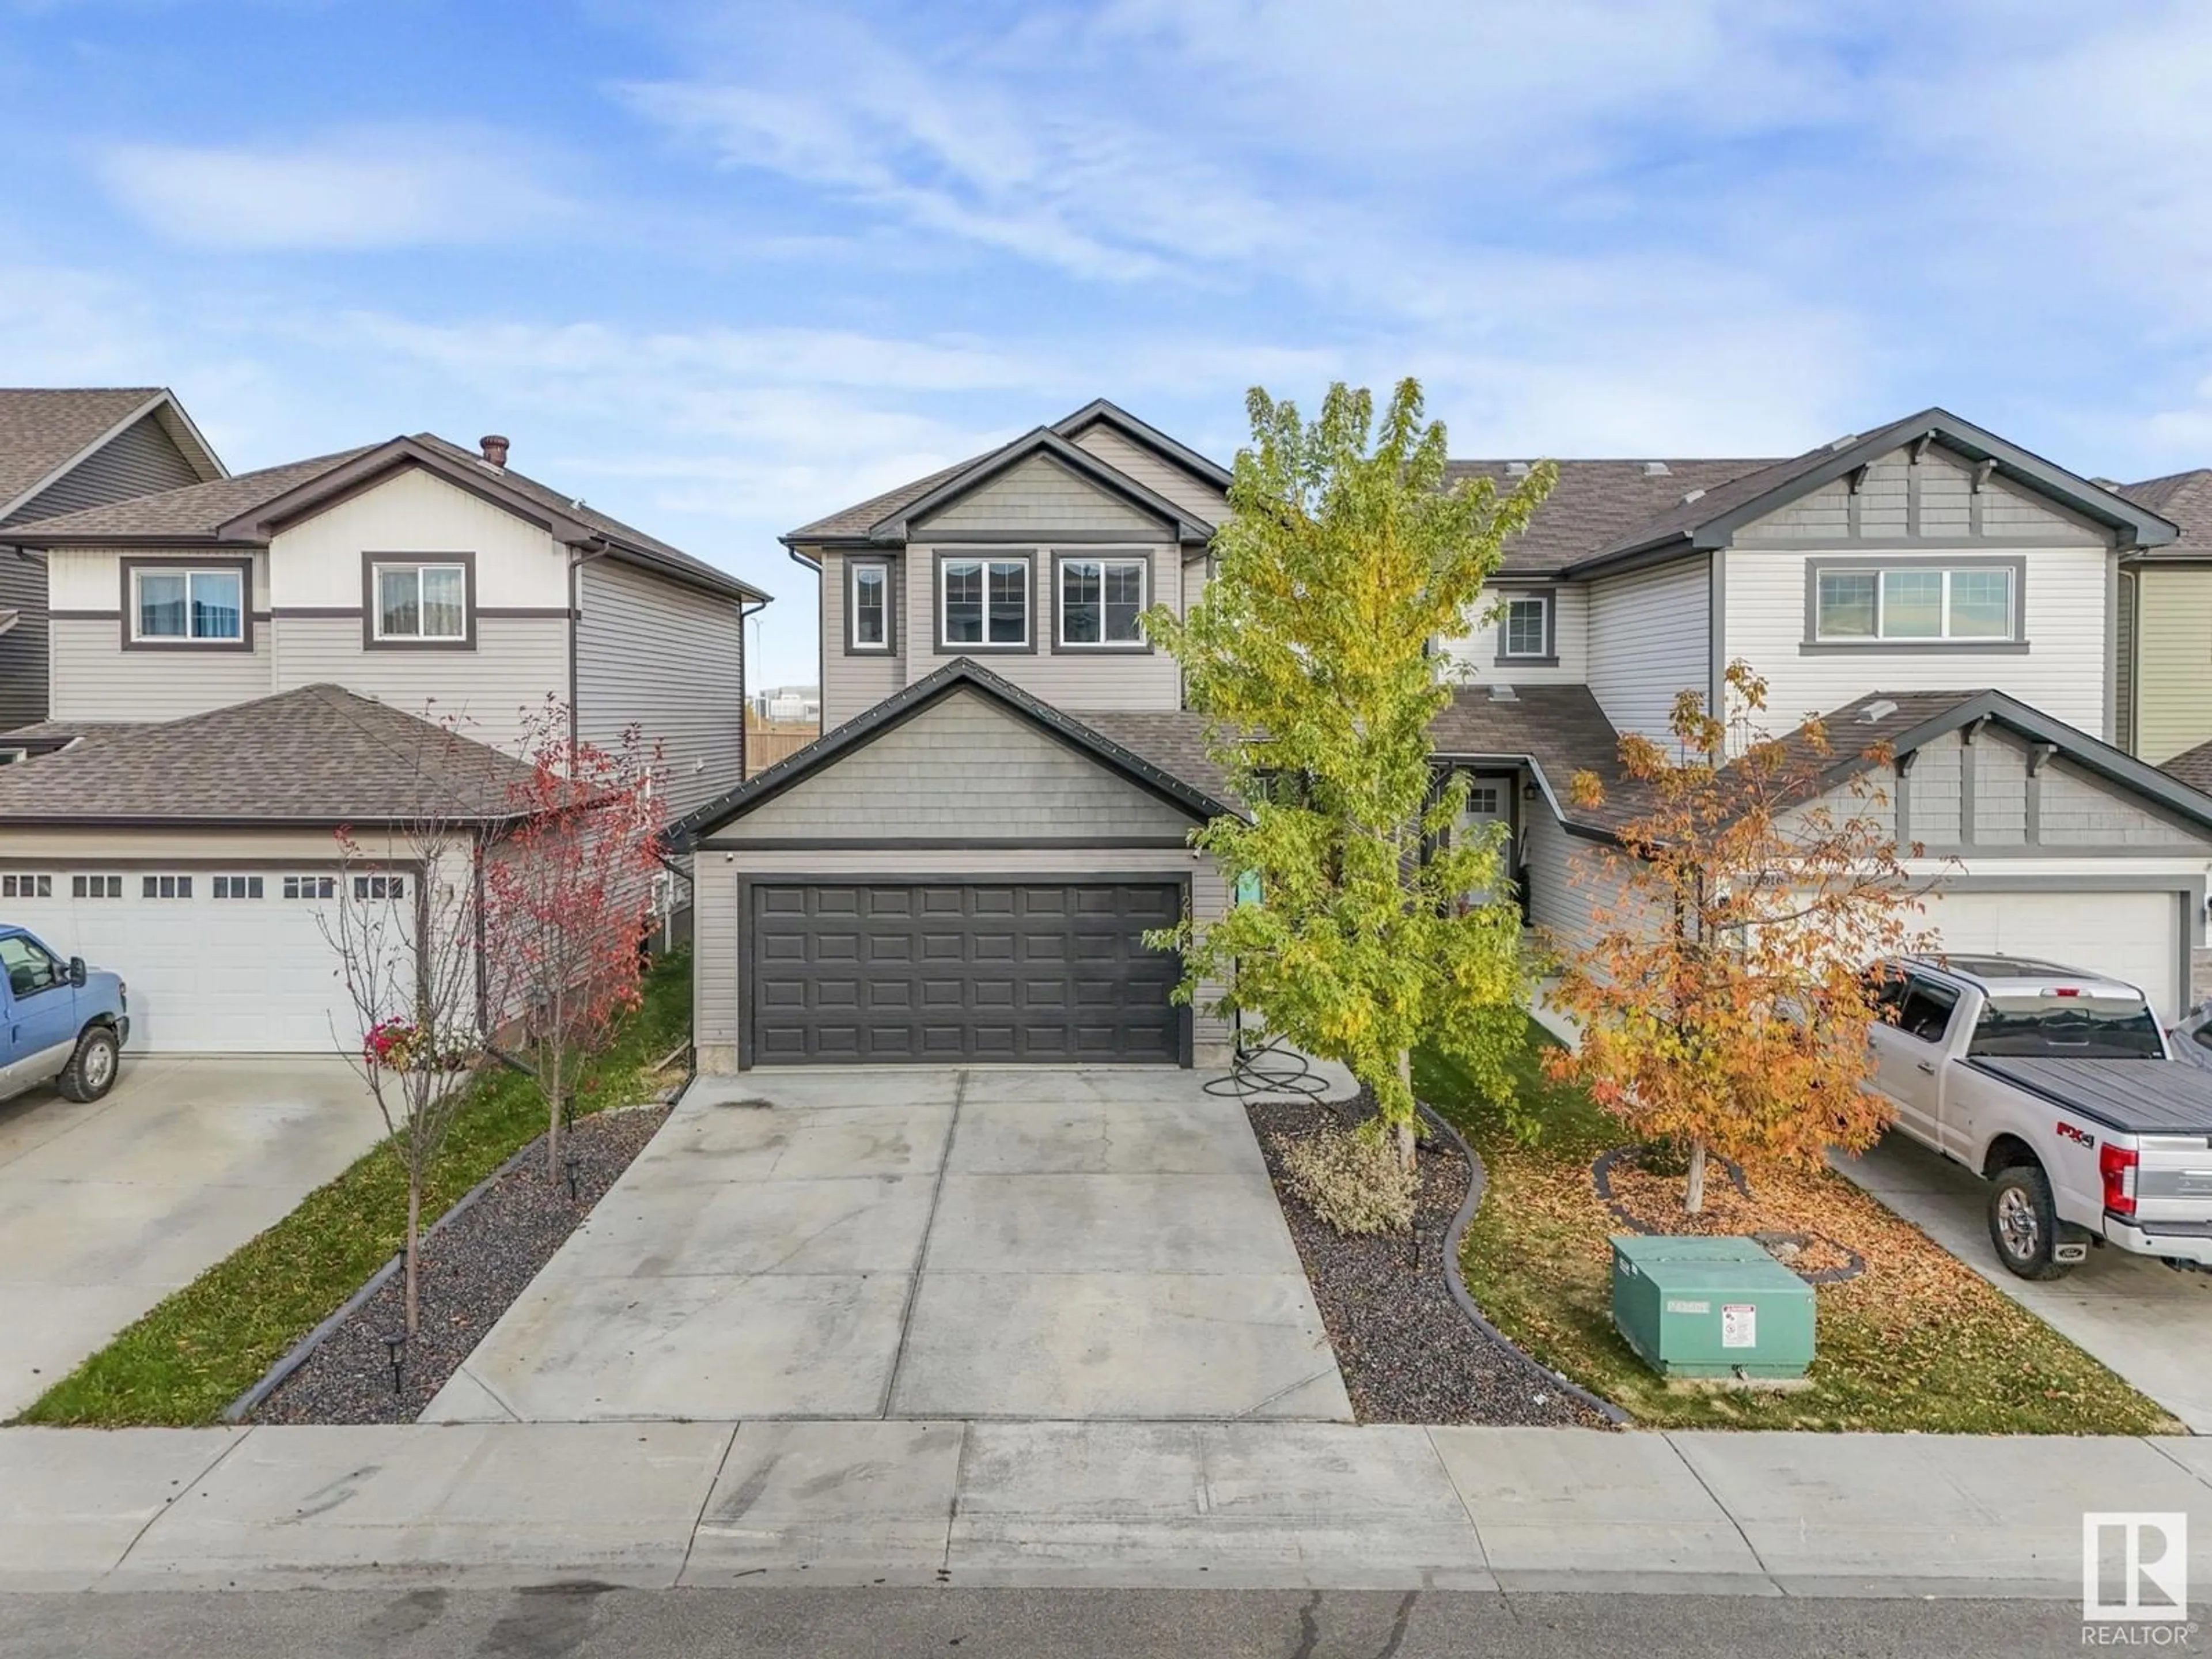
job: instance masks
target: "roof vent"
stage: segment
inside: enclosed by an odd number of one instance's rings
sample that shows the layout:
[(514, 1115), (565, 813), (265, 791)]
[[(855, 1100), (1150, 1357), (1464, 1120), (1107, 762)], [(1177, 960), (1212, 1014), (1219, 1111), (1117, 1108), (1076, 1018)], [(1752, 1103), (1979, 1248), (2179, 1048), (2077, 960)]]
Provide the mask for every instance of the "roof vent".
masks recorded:
[(2118, 481), (2107, 477), (2093, 476), (2088, 481), (2099, 488), (2110, 492), (2118, 493), (2123, 487)]
[(1491, 701), (1494, 702), (1516, 702), (1519, 701), (1516, 689), (1510, 684), (1495, 683), (1490, 686)]
[(1695, 502), (1707, 493), (1703, 488), (1697, 488), (1686, 492), (1681, 498), (1682, 503), (1687, 505)]
[(481, 456), (484, 463), (492, 467), (504, 470), (507, 464), (510, 446), (508, 439), (505, 435), (488, 434), (479, 439)]
[(1827, 447), (1832, 452), (1838, 452), (1848, 448), (1858, 441), (1858, 434), (1847, 434), (1831, 443)]
[(1528, 476), (1531, 471), (1531, 465), (1528, 462), (1516, 460), (1506, 462), (1505, 470), (1506, 475), (1510, 477), (1524, 477)]
[(1648, 460), (1642, 464), (1643, 476), (1652, 477), (1669, 476), (1671, 470), (1666, 462), (1659, 460)]
[(1899, 705), (1893, 699), (1880, 698), (1866, 705), (1855, 717), (1857, 723), (1870, 725), (1879, 724), (1898, 712)]

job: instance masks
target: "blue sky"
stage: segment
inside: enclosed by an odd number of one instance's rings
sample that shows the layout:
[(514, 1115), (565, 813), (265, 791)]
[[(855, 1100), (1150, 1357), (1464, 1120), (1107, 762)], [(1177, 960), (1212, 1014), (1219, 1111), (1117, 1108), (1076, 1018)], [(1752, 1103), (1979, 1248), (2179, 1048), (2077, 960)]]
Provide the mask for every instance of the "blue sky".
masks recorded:
[(812, 677), (813, 579), (783, 558), (775, 533), (1106, 395), (1224, 459), (1238, 443), (1247, 385), (1312, 400), (1329, 380), (1421, 377), (1459, 454), (1778, 454), (1939, 402), (2081, 471), (2135, 478), (2212, 459), (2212, 8), (2197, 0), (1981, 0), (1949, 5), (1684, 0), (1309, 3), (1215, 0), (783, 5), (0, 0), (0, 383), (172, 385), (235, 470), (410, 430), (512, 435), (515, 464), (773, 591), (754, 683)]

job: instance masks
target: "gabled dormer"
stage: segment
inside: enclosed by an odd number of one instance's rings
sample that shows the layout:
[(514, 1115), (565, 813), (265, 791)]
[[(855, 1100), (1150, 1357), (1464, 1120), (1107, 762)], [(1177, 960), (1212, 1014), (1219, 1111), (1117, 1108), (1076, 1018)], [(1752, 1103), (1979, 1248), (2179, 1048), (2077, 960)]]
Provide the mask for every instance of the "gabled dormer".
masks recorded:
[(959, 657), (988, 659), (1006, 679), (1059, 706), (1080, 709), (1175, 709), (1182, 702), (1178, 669), (1146, 639), (1139, 618), (1156, 603), (1183, 613), (1204, 587), (1206, 547), (1225, 510), (1227, 471), (1103, 399), (986, 453), (820, 520), (782, 538), (796, 559), (822, 573), (821, 641), (824, 729), (833, 728)]

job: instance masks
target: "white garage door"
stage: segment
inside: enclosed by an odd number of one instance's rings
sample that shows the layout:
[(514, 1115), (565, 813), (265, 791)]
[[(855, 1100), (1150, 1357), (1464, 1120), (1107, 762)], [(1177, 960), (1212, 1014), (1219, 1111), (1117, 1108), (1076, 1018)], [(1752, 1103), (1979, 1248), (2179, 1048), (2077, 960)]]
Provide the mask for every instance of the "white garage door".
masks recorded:
[(1927, 924), (1940, 933), (1945, 948), (1956, 951), (1990, 951), (2033, 957), (2106, 974), (2142, 988), (2161, 1018), (2171, 1021), (2180, 1013), (2179, 899), (2173, 892), (1949, 892), (1929, 902)]
[(354, 1043), (360, 1036), (337, 970), (337, 958), (316, 921), (333, 910), (336, 877), (250, 869), (184, 871), (145, 867), (85, 872), (56, 869), (48, 883), (22, 874), (1, 878), (0, 918), (29, 928), (60, 953), (119, 974), (128, 988), (133, 1051), (234, 1053), (335, 1053), (334, 1025)]

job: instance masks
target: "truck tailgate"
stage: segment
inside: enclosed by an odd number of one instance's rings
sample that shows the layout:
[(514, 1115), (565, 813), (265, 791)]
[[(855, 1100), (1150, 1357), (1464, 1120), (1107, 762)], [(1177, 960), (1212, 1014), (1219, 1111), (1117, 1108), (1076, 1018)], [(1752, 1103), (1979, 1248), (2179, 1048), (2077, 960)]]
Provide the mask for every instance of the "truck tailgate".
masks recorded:
[(2146, 1229), (2156, 1232), (2163, 1224), (2212, 1224), (2212, 1136), (2146, 1135), (2138, 1139), (2137, 1222)]

